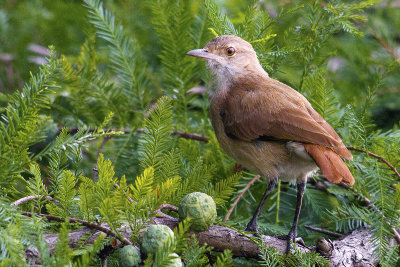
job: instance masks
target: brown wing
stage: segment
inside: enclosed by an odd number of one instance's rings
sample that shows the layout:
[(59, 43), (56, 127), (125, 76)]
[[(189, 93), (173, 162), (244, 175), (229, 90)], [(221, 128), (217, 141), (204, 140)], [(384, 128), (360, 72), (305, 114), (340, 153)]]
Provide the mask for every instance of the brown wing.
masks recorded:
[(354, 159), (353, 158), (352, 154), (350, 152), (343, 143), (342, 141), (334, 129), (324, 120), (322, 116), (313, 109), (311, 105), (310, 104), (307, 108), (310, 114), (313, 118), (316, 121), (333, 137), (338, 141), (336, 145), (335, 147), (334, 145), (334, 151), (344, 158), (350, 160)]
[(273, 79), (268, 79), (268, 83), (259, 81), (248, 84), (242, 84), (242, 87), (231, 88), (226, 99), (225, 104), (222, 108), (221, 114), (225, 129), (227, 133), (234, 136), (239, 139), (248, 141), (258, 139), (266, 136), (271, 138), (289, 140), (319, 145), (330, 148), (341, 156), (348, 159), (352, 158), (350, 153), (345, 147), (340, 138), (329, 124), (312, 108), (310, 104), (301, 94), (289, 87)]

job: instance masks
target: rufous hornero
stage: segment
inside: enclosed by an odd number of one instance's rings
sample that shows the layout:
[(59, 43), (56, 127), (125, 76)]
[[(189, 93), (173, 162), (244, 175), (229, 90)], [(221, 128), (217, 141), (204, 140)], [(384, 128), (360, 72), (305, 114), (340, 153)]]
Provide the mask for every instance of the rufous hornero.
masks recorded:
[(312, 106), (304, 96), (287, 85), (269, 77), (268, 73), (263, 69), (251, 44), (237, 36), (229, 35), (223, 35), (213, 39), (202, 49), (190, 50), (187, 55), (205, 59), (209, 68), (214, 75), (216, 91), (211, 98), (210, 113), (212, 125), (219, 143), (223, 150), (237, 162), (249, 170), (266, 178), (269, 184), (256, 211), (245, 230), (258, 233), (257, 219), (264, 205), (265, 201), (277, 183), (278, 178), (284, 181), (297, 181), (297, 201), (294, 219), (291, 229), (287, 237), (287, 245), (286, 252), (290, 252), (290, 241), (295, 241), (297, 234), (297, 226), (304, 192), (308, 178), (319, 168), (328, 181), (334, 183), (342, 182), (350, 185), (354, 185), (354, 178), (342, 158), (352, 161), (352, 156), (336, 132)]

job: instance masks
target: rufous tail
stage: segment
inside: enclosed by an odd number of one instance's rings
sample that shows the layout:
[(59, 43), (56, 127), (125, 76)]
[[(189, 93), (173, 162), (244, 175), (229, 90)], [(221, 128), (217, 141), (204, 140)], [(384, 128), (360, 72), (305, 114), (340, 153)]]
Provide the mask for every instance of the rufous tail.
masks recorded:
[(303, 144), (305, 149), (308, 153), (314, 160), (320, 169), (329, 182), (334, 183), (338, 183), (343, 182), (349, 185), (353, 185), (355, 181), (352, 175), (347, 166), (338, 154), (333, 151), (332, 149), (324, 147), (319, 145), (309, 144)]

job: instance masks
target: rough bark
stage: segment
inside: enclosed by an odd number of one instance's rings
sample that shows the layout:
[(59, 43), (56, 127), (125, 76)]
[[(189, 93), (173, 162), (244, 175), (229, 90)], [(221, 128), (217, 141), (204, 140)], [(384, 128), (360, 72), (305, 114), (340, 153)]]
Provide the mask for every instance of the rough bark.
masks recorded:
[[(331, 262), (331, 266), (354, 266), (358, 267), (371, 266), (377, 266), (378, 262), (373, 253), (373, 247), (371, 243), (371, 233), (366, 229), (356, 230), (343, 238), (332, 242), (328, 240), (322, 239), (318, 240), (316, 246), (307, 247), (297, 243), (297, 246), (302, 252), (309, 253), (315, 250), (324, 256), (329, 258)], [(206, 243), (217, 251), (222, 251), (225, 249), (231, 249), (234, 256), (241, 256), (251, 258), (258, 258), (258, 249), (256, 244), (246, 237), (239, 233), (229, 228), (217, 225), (215, 225), (203, 232), (193, 232), (198, 240), (200, 244)], [(98, 237), (101, 232), (87, 228), (78, 229), (69, 233), (70, 245), (73, 248), (81, 238), (91, 232), (92, 234), (86, 243), (92, 243)], [(280, 251), (284, 252), (286, 247), (286, 241), (274, 236), (262, 236), (262, 240), (266, 246), (275, 248)], [(179, 221), (171, 216), (167, 217), (157, 217), (151, 222), (154, 224), (163, 224), (175, 229)], [(57, 234), (45, 234), (45, 239), (49, 246), (50, 252), (53, 252), (58, 236)], [(27, 258), (34, 264), (38, 262), (39, 254), (36, 248), (31, 248), (26, 251)], [(123, 227), (123, 236), (128, 239), (131, 233), (128, 227)], [(120, 242), (115, 242), (111, 251), (121, 246)], [(108, 228), (107, 224), (102, 224), (102, 226)]]

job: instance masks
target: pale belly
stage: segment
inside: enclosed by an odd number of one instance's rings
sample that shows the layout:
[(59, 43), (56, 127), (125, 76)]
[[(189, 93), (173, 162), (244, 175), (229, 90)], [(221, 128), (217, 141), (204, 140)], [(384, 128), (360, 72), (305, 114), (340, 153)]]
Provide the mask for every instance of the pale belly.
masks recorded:
[(290, 181), (294, 180), (298, 181), (306, 179), (319, 168), (305, 150), (301, 143), (293, 142), (258, 141), (252, 142), (248, 142), (232, 139), (227, 137), (223, 140), (219, 140), (222, 147), (236, 162), (253, 172), (261, 175), (269, 180), (276, 177), (284, 181)]

